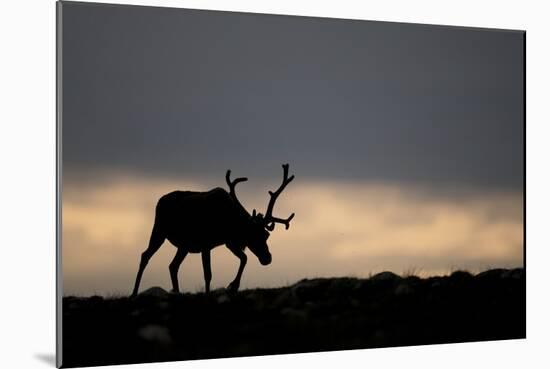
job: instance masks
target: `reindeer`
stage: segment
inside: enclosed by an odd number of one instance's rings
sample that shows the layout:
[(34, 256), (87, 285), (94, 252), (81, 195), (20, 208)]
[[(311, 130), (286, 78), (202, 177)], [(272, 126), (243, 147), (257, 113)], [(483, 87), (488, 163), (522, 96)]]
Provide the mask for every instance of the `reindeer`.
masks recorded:
[(227, 288), (232, 292), (236, 292), (239, 288), (243, 271), (247, 262), (246, 247), (256, 256), (262, 265), (268, 265), (273, 261), (266, 241), (277, 223), (284, 224), (287, 231), (295, 213), (284, 219), (273, 216), (273, 210), (277, 199), (289, 183), (294, 179), (294, 175), (288, 176), (289, 164), (283, 164), (283, 184), (275, 191), (268, 191), (270, 197), (265, 216), (254, 209), (251, 216), (238, 200), (235, 190), (237, 184), (249, 180), (243, 176), (232, 181), (230, 177), (231, 171), (227, 170), (225, 178), (230, 192), (218, 187), (206, 192), (175, 191), (162, 196), (157, 203), (153, 228), (148, 247), (142, 254), (132, 296), (137, 295), (143, 272), (150, 259), (167, 239), (177, 248), (176, 256), (168, 266), (173, 287), (172, 292), (179, 293), (179, 287), (177, 274), (180, 266), (188, 253), (201, 253), (205, 284), (205, 292), (209, 292), (212, 275), (210, 257), (211, 249), (224, 244), (240, 261), (236, 276)]

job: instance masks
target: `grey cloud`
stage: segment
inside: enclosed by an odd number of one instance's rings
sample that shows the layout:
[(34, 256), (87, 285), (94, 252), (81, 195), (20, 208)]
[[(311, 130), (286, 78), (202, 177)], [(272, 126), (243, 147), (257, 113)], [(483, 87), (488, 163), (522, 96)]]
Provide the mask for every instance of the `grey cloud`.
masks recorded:
[(149, 175), (179, 175), (219, 177), (228, 167), (251, 176), (272, 177), (282, 162), (289, 162), (301, 177), (341, 179), (413, 181), (522, 189), (524, 165), (523, 98), (523, 32), (279, 16), (143, 7), (114, 6), (63, 2), (63, 162), (66, 173), (91, 172), (97, 169), (126, 170)]

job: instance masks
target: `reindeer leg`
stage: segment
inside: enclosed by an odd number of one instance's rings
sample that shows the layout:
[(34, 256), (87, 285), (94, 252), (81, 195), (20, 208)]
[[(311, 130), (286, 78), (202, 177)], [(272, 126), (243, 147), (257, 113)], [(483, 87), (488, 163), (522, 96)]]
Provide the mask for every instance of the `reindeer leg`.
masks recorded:
[(209, 294), (210, 288), (210, 284), (212, 276), (211, 268), (210, 253), (211, 250), (206, 250), (201, 253), (204, 274), (205, 284), (205, 292)]
[(240, 263), (237, 274), (234, 280), (229, 284), (228, 288), (231, 292), (235, 292), (238, 291), (240, 285), (240, 281), (242, 276), (243, 271), (247, 261), (247, 257), (245, 253), (242, 249), (235, 247), (231, 246), (227, 246), (232, 253), (240, 259)]
[(178, 248), (178, 250), (174, 258), (170, 264), (169, 267), (170, 274), (173, 287), (172, 292), (176, 293), (180, 293), (179, 292), (178, 271), (181, 264), (186, 256), (188, 252), (188, 251), (181, 248)]
[(135, 285), (131, 296), (134, 297), (137, 295), (143, 272), (149, 261), (152, 256), (156, 253), (163, 243), (165, 239), (164, 235), (160, 230), (156, 222), (153, 228), (152, 233), (150, 239), (148, 248), (142, 253), (138, 272), (136, 278)]

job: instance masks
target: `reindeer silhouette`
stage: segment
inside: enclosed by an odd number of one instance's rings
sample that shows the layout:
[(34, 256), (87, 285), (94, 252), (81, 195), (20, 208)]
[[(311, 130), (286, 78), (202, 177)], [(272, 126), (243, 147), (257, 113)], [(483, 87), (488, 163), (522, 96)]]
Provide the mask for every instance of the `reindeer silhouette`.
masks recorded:
[(294, 179), (294, 175), (288, 176), (289, 164), (283, 164), (283, 184), (275, 191), (269, 191), (270, 198), (265, 216), (254, 209), (251, 216), (238, 200), (235, 190), (236, 184), (249, 180), (243, 177), (231, 181), (229, 169), (226, 174), (226, 180), (230, 192), (218, 187), (206, 192), (175, 191), (162, 196), (157, 203), (154, 223), (148, 247), (142, 254), (132, 296), (137, 295), (143, 272), (150, 259), (167, 239), (178, 249), (176, 254), (169, 266), (170, 275), (174, 292), (179, 292), (178, 271), (181, 264), (188, 253), (201, 253), (204, 273), (205, 291), (209, 292), (212, 275), (210, 257), (210, 253), (213, 248), (224, 244), (240, 261), (236, 276), (227, 288), (234, 293), (238, 290), (243, 271), (247, 261), (247, 256), (244, 251), (247, 246), (263, 265), (268, 265), (273, 261), (266, 241), (277, 223), (284, 224), (287, 230), (295, 214), (293, 213), (286, 219), (274, 217), (273, 210), (276, 200), (288, 184)]

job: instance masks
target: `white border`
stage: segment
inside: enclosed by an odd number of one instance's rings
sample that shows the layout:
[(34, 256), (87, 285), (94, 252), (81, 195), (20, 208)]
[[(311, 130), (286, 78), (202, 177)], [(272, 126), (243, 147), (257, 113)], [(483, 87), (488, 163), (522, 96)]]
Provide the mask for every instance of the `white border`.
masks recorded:
[[(406, 1), (379, 1), (373, 4), (363, 1), (301, 1), (295, 0), (227, 1), (123, 1), (118, 3), (329, 17), (500, 28), (527, 29), (527, 221), (528, 309), (528, 340), (355, 351), (214, 360), (143, 365), (137, 367), (190, 368), (237, 367), (250, 368), (278, 368), (282, 366), (365, 367), (477, 368), (486, 367), (517, 368), (533, 362), (535, 367), (546, 367), (550, 362), (547, 354), (550, 309), (547, 266), (550, 244), (547, 230), (550, 217), (548, 162), (549, 120), (548, 100), (550, 53), (547, 21), (548, 13), (542, 1)], [(2, 340), (1, 367), (52, 367), (55, 347), (55, 148), (55, 4), (53, 0), (19, 1), (2, 2), (0, 29), (2, 51), (1, 62), (0, 156), (2, 172), (1, 198), (2, 256), (0, 264), (2, 301), (0, 313), (0, 336)]]

